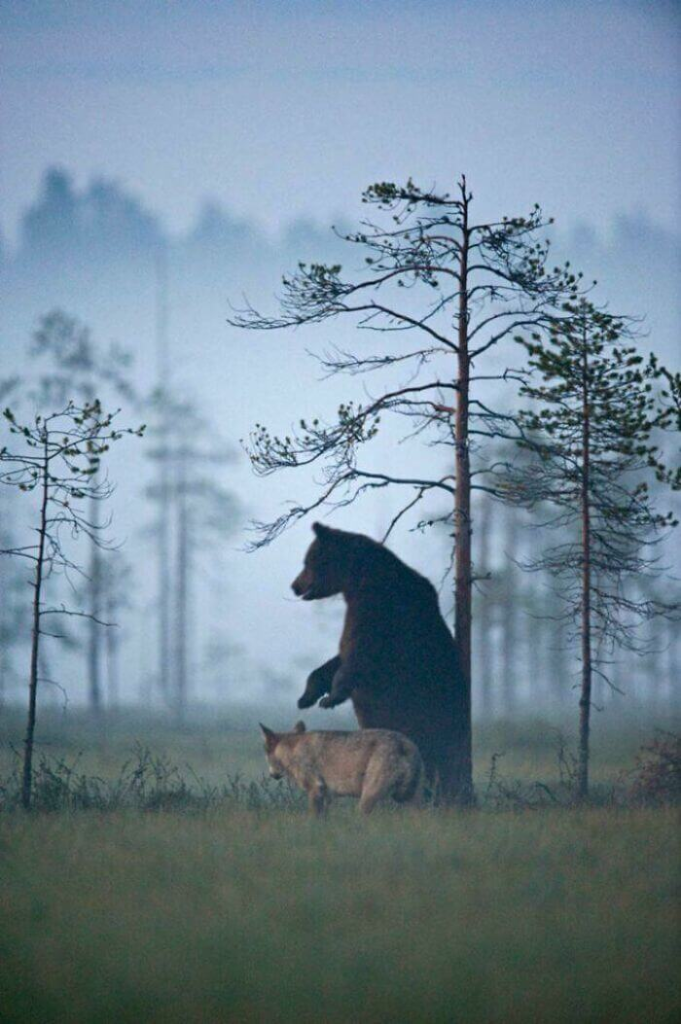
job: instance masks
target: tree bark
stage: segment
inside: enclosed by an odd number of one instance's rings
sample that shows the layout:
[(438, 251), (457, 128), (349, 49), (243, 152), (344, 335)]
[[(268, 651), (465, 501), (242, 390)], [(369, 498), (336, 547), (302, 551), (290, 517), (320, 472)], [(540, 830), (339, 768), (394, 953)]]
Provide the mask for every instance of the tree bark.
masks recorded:
[(549, 645), (549, 668), (550, 676), (547, 686), (547, 696), (550, 703), (553, 707), (560, 708), (565, 702), (565, 696), (570, 690), (573, 684), (568, 666), (568, 660), (571, 664), (574, 660), (572, 649), (568, 642), (564, 625), (560, 623), (555, 623), (552, 641)]
[(106, 634), (107, 690), (109, 708), (118, 708), (119, 700), (119, 679), (118, 650), (118, 638), (115, 631), (118, 627), (114, 622), (116, 615), (115, 602), (108, 596), (106, 617), (108, 624)]
[(177, 552), (176, 556), (177, 576), (175, 591), (176, 604), (175, 609), (175, 708), (178, 719), (182, 720), (185, 715), (187, 691), (187, 655), (188, 609), (189, 543), (189, 531), (185, 455), (181, 453), (178, 463), (177, 496)]
[(169, 686), (170, 664), (170, 573), (169, 569), (170, 547), (169, 506), (170, 498), (168, 452), (161, 456), (160, 466), (158, 555), (159, 563), (158, 594), (159, 609), (158, 664), (158, 679), (160, 692), (167, 698)]
[(468, 346), (469, 311), (468, 304), (468, 259), (470, 239), (468, 223), (468, 201), (464, 177), (462, 184), (462, 235), (459, 274), (457, 381), (457, 397), (455, 421), (455, 475), (456, 479), (454, 521), (455, 567), (455, 629), (462, 691), (460, 712), (462, 717), (460, 737), (461, 749), (458, 758), (454, 799), (463, 806), (473, 801), (472, 769), (472, 733), (471, 710), (472, 676), (471, 652), (472, 602), (471, 518), (470, 514), (471, 484), (469, 450), (469, 414), (470, 360)]
[(49, 464), (47, 431), (45, 431), (40, 514), (39, 541), (35, 573), (32, 615), (32, 630), (29, 687), (29, 700), (26, 731), (24, 743), (24, 755), (22, 779), (22, 805), (26, 810), (30, 809), (32, 797), (32, 767), (36, 716), (41, 615), (41, 602), (47, 526), (47, 512), (49, 497)]
[(172, 461), (170, 419), (168, 410), (170, 378), (170, 358), (168, 332), (168, 261), (166, 249), (162, 249), (157, 253), (156, 266), (156, 351), (158, 384), (161, 404), (160, 411), (159, 502), (158, 567), (158, 688), (167, 702), (171, 700), (170, 687), (170, 533), (171, 469)]
[(502, 602), (500, 609), (500, 621), (502, 632), (501, 640), (503, 665), (501, 675), (503, 690), (502, 701), (504, 715), (511, 717), (516, 709), (518, 674), (517, 670), (518, 658), (518, 594), (516, 590), (517, 582), (514, 570), (514, 562), (518, 557), (517, 545), (518, 541), (517, 514), (512, 511), (509, 515), (507, 510), (506, 517), (505, 544), (506, 566), (504, 570), (504, 580)]
[[(91, 539), (89, 583), (89, 602), (88, 673), (90, 708), (96, 716), (100, 713), (102, 701), (101, 682), (101, 627), (99, 623), (101, 619), (102, 577), (101, 552), (95, 539)], [(91, 501), (91, 520), (94, 531), (99, 530), (100, 511), (98, 502), (94, 497)]]
[[(486, 589), (476, 595), (474, 603), (473, 637), (478, 636), (477, 642), (479, 673), (479, 682), (475, 701), (476, 713), (482, 717), (491, 717), (493, 710), (492, 677), (492, 618), (490, 614), (490, 595)], [(485, 495), (478, 509), (477, 520), (477, 555), (476, 574), (478, 579), (486, 577), (490, 571), (490, 537), (492, 526), (492, 501)]]
[(577, 799), (584, 800), (588, 795), (589, 786), (590, 720), (592, 684), (591, 621), (591, 553), (589, 473), (590, 467), (590, 418), (586, 347), (585, 339), (583, 366), (583, 405), (581, 491), (582, 568), (581, 595), (581, 649), (582, 669), (579, 732), (579, 751), (577, 789)]
[[(529, 700), (530, 706), (533, 710), (541, 706), (544, 698), (544, 688), (542, 684), (542, 674), (546, 661), (544, 647), (544, 620), (538, 616), (535, 617), (533, 609), (529, 609), (525, 616), (526, 642), (526, 658), (523, 672), (521, 676), (524, 702)], [(518, 682), (516, 678), (516, 694), (518, 690)]]

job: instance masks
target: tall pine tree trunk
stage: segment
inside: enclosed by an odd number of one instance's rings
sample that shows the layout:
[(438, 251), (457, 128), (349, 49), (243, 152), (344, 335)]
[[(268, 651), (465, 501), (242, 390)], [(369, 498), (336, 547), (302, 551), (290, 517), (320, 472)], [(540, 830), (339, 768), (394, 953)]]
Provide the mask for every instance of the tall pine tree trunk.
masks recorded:
[(582, 553), (581, 606), (581, 652), (582, 670), (580, 704), (578, 772), (577, 783), (577, 798), (582, 801), (587, 797), (589, 788), (590, 718), (592, 694), (591, 607), (591, 534), (590, 511), (590, 416), (587, 377), (587, 365), (585, 353), (583, 382), (584, 394), (582, 434), (581, 509)]
[(545, 698), (544, 673), (546, 671), (544, 646), (545, 620), (533, 614), (535, 610), (531, 608), (525, 616), (526, 634), (526, 671), (522, 673), (526, 681), (525, 696), (529, 699), (530, 707), (534, 710), (541, 705)]
[[(477, 698), (474, 702), (477, 708), (476, 713), (483, 717), (490, 717), (492, 712), (492, 649), (493, 643), (490, 610), (490, 599), (488, 590), (484, 582), (475, 597), (473, 635), (477, 637), (476, 646), (478, 653), (478, 677)], [(476, 576), (483, 581), (490, 571), (490, 538), (492, 526), (492, 501), (484, 495), (477, 511), (476, 528), (478, 558), (476, 565)]]
[[(168, 700), (170, 668), (170, 531), (169, 514), (170, 510), (169, 455), (166, 451), (160, 458), (159, 517), (158, 530), (158, 682), (161, 693)], [(168, 445), (168, 435), (165, 431), (165, 444)]]
[(457, 369), (457, 396), (455, 422), (455, 473), (456, 479), (454, 521), (455, 565), (455, 629), (462, 688), (460, 714), (462, 719), (457, 743), (458, 751), (451, 792), (446, 796), (465, 806), (473, 801), (472, 770), (472, 732), (471, 709), (472, 677), (471, 647), (472, 619), (471, 490), (469, 439), (469, 414), (470, 360), (468, 348), (469, 311), (468, 306), (468, 258), (470, 239), (468, 223), (468, 203), (463, 179), (462, 237), (459, 268), (458, 338)]
[(109, 708), (117, 708), (119, 704), (119, 641), (116, 631), (118, 627), (115, 623), (115, 619), (117, 612), (114, 601), (109, 593), (106, 604), (106, 617), (109, 624), (106, 631), (107, 692)]
[(160, 397), (160, 442), (158, 490), (159, 497), (158, 544), (158, 687), (166, 702), (172, 702), (170, 691), (170, 621), (171, 617), (170, 594), (170, 521), (172, 494), (171, 472), (172, 468), (171, 427), (168, 405), (170, 398), (170, 357), (168, 331), (168, 259), (166, 250), (162, 247), (157, 254), (156, 265), (156, 350), (158, 385)]
[(516, 581), (513, 566), (518, 556), (517, 545), (518, 535), (516, 514), (509, 514), (507, 509), (506, 514), (504, 549), (507, 564), (504, 573), (503, 597), (500, 611), (502, 660), (503, 664), (501, 674), (503, 690), (503, 709), (504, 715), (511, 717), (516, 709), (516, 702), (518, 646), (518, 594), (516, 590)]
[(556, 624), (552, 643), (550, 645), (550, 671), (549, 698), (553, 707), (560, 708), (565, 702), (565, 696), (575, 684), (568, 667), (568, 661), (572, 664), (575, 660), (574, 653), (566, 635), (566, 629), (562, 623)]
[(34, 591), (32, 611), (32, 627), (29, 684), (29, 698), (26, 733), (24, 743), (24, 754), (22, 778), (22, 806), (27, 810), (31, 807), (32, 789), (32, 768), (36, 715), (41, 627), (41, 608), (43, 577), (47, 528), (47, 515), (49, 496), (49, 464), (47, 440), (47, 431), (45, 431), (44, 452), (42, 471), (42, 479), (38, 551), (33, 585)]
[(188, 501), (186, 475), (186, 455), (180, 454), (178, 461), (177, 500), (177, 550), (176, 557), (177, 577), (175, 589), (175, 708), (178, 719), (183, 720), (186, 709), (187, 689), (188, 600), (189, 552), (189, 541)]
[[(101, 711), (102, 698), (101, 677), (101, 629), (100, 622), (102, 618), (102, 566), (101, 552), (95, 540), (90, 538), (90, 559), (88, 588), (89, 594), (88, 644), (87, 651), (89, 704), (95, 716)], [(100, 523), (100, 512), (99, 503), (95, 498), (90, 501), (92, 530), (98, 530)]]
[(662, 648), (661, 643), (662, 639), (659, 629), (651, 636), (651, 648), (646, 659), (646, 668), (644, 680), (645, 688), (642, 696), (644, 703), (656, 713), (662, 708), (661, 692), (663, 685), (664, 676), (662, 660)]

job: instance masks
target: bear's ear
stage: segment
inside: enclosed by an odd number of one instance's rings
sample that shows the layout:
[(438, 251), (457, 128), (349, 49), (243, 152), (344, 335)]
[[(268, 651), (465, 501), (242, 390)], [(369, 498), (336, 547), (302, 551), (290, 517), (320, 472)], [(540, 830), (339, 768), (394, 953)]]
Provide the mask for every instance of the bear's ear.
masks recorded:
[(306, 727), (304, 722), (300, 719), (295, 725), (293, 729), (294, 732), (300, 734), (306, 732)]
[(318, 538), (328, 538), (332, 534), (333, 530), (329, 527), (323, 524), (318, 522), (313, 522), (312, 527), (313, 531)]

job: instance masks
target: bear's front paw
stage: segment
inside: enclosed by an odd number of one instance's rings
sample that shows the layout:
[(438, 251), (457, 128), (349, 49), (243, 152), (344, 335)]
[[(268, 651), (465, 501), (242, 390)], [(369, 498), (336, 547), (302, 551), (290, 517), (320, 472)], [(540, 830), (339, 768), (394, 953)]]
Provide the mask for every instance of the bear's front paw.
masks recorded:
[(316, 703), (316, 696), (305, 693), (297, 700), (297, 707), (300, 709), (304, 709), (308, 708), (312, 706)]

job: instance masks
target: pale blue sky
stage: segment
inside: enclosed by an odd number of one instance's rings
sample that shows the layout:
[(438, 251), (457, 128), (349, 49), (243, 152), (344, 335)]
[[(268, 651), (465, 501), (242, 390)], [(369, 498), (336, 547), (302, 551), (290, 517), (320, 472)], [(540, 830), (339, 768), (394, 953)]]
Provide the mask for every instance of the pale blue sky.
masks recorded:
[(12, 239), (20, 212), (34, 196), (45, 165), (57, 163), (73, 170), (80, 184), (93, 174), (116, 176), (179, 231), (192, 220), (201, 197), (208, 193), (273, 228), (302, 213), (327, 222), (340, 212), (355, 214), (360, 190), (374, 179), (413, 176), (445, 186), (465, 169), (482, 206), (516, 213), (537, 199), (566, 226), (585, 219), (604, 229), (615, 213), (644, 211), (656, 222), (679, 231), (679, 6), (662, 0), (575, 2), (437, 0), (248, 2), (138, 0), (3, 0), (0, 9), (1, 48), (0, 225)]
[[(327, 224), (340, 214), (355, 222), (362, 188), (378, 179), (408, 177), (448, 188), (464, 170), (476, 195), (475, 216), (517, 215), (539, 200), (563, 230), (587, 221), (604, 232), (617, 214), (647, 214), (653, 222), (679, 234), (678, 7), (663, 2), (482, 0), (335, 0), (253, 0), (242, 2), (183, 0), (0, 0), (0, 227), (13, 241), (21, 211), (35, 199), (45, 167), (57, 163), (72, 171), (80, 188), (95, 174), (115, 177), (178, 232), (190, 225), (204, 196), (213, 194), (239, 216), (255, 217), (272, 232), (301, 214)], [(257, 420), (284, 432), (298, 415), (327, 414), (368, 385), (343, 379), (319, 380), (319, 366), (305, 354), (334, 342), (353, 351), (356, 336), (345, 323), (280, 337), (243, 336), (226, 325), (228, 297), (238, 302), (244, 288), (255, 303), (273, 311), (274, 267), (212, 266), (209, 280), (187, 279), (171, 266), (170, 337), (175, 375), (209, 412), (220, 436), (236, 448)], [(242, 554), (243, 535), (223, 546), (229, 588), (219, 634), (253, 644), (253, 658), (282, 668), (301, 656), (311, 664), (333, 652), (336, 627), (288, 595), (311, 534), (306, 522), (256, 557)], [(134, 281), (119, 267), (88, 267), (88, 273), (29, 275), (3, 302), (2, 344), (23, 353), (37, 316), (56, 303), (91, 323), (97, 337), (134, 347), (140, 389), (152, 386), (154, 366), (154, 283), (152, 263)], [(624, 311), (643, 314), (656, 348), (676, 341), (679, 326), (668, 277), (641, 263), (631, 244), (625, 254), (606, 249), (597, 266), (583, 268), (618, 286), (601, 297), (626, 302)], [(270, 519), (290, 500), (310, 497), (312, 481), (283, 475), (256, 481), (243, 457), (229, 477), (255, 518)], [(132, 556), (144, 562), (139, 528), (143, 446), (111, 470), (120, 488), (115, 501), (116, 540), (129, 539)], [(145, 621), (138, 609), (152, 606), (152, 562), (130, 619), (129, 696), (150, 663)], [(396, 497), (382, 493), (334, 517), (333, 523), (381, 536), (397, 509)], [(394, 538), (395, 549), (417, 568), (441, 580), (442, 541), (404, 531)], [(379, 449), (381, 459), (439, 458), (439, 450), (397, 453), (389, 434)], [(253, 624), (268, 622), (265, 650)], [(443, 607), (449, 615), (452, 594), (443, 588)], [(295, 257), (315, 258), (320, 254), (304, 250)]]

